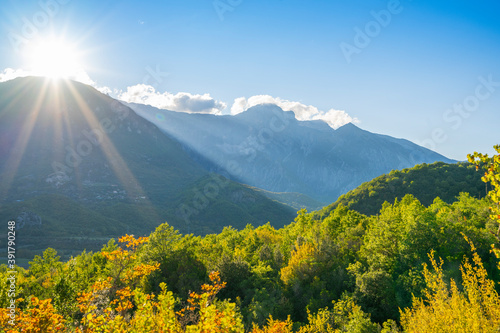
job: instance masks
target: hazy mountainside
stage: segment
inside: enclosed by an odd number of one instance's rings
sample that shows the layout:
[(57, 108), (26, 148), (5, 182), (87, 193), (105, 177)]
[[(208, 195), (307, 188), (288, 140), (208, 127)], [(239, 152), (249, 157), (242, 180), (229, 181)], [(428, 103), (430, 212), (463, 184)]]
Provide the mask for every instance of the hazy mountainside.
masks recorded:
[(294, 219), (295, 210), (268, 198), (251, 188), (228, 180), (222, 176), (207, 172), (183, 148), (178, 142), (166, 136), (153, 124), (138, 116), (128, 107), (88, 86), (73, 81), (53, 81), (32, 77), (17, 79), (0, 84), (0, 217), (2, 221), (15, 220), (25, 212), (41, 224), (26, 224), (25, 228), (33, 228), (39, 236), (39, 241), (51, 242), (51, 237), (79, 237), (96, 238), (119, 235), (128, 232), (142, 234), (151, 232), (157, 225), (167, 221), (183, 232), (199, 234), (220, 231), (226, 224), (242, 229), (248, 222), (257, 225), (269, 222), (280, 226)]
[(403, 169), (422, 163), (432, 163), (436, 161), (453, 162), (443, 156), (405, 140), (369, 133), (350, 123), (334, 131), (323, 121), (297, 121), (292, 111), (284, 111), (276, 105), (266, 104), (253, 107), (242, 113), (232, 116), (219, 116), (203, 114), (191, 114), (162, 110), (149, 106), (137, 104), (129, 104), (137, 113), (157, 125), (169, 136), (176, 139), (198, 155), (204, 156), (202, 162), (208, 170), (226, 170), (235, 180), (273, 192), (298, 192), (324, 203), (333, 202), (341, 195), (365, 182), (394, 169)]
[(478, 199), (484, 198), (490, 189), (481, 179), (483, 173), (476, 171), (475, 167), (467, 163), (447, 164), (440, 162), (429, 164), (424, 164), (400, 171), (393, 171), (378, 177), (341, 196), (336, 202), (316, 213), (317, 215), (326, 216), (341, 204), (349, 208), (367, 215), (377, 214), (385, 201), (392, 203), (397, 199), (401, 200), (406, 194), (411, 194), (419, 200), (425, 206), (431, 205), (437, 196), (446, 203), (451, 203), (455, 201), (461, 192), (465, 192)]

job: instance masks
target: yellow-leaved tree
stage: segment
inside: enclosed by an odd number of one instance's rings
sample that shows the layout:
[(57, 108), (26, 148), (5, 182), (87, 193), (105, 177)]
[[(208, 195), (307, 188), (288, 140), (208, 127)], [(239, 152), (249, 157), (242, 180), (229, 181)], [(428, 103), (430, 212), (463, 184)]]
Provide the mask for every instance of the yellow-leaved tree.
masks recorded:
[(500, 242), (500, 145), (496, 145), (494, 148), (498, 154), (491, 157), (485, 154), (475, 152), (468, 155), (468, 160), (476, 166), (476, 170), (480, 169), (484, 170), (484, 175), (482, 178), (483, 182), (490, 183), (492, 188), (487, 195), (492, 199), (493, 203), (490, 209), (492, 213), (492, 219), (495, 219), (499, 221), (499, 228), (496, 235)]
[(401, 311), (401, 323), (405, 332), (417, 332), (421, 333), (432, 332), (498, 332), (500, 328), (500, 298), (495, 289), (495, 283), (488, 278), (486, 270), (472, 242), (466, 238), (470, 244), (473, 254), (472, 264), (466, 257), (461, 267), (463, 291), (460, 291), (454, 279), (447, 283), (444, 277), (441, 260), (437, 261), (432, 251), (429, 255), (432, 266), (431, 270), (424, 264), (424, 274), (426, 285), (422, 298), (414, 298), (412, 308)]
[[(441, 260), (437, 261), (432, 251), (429, 256), (433, 269), (424, 266), (424, 274), (426, 285), (423, 298), (414, 298), (412, 308), (401, 311), (401, 324), (406, 332), (500, 332), (500, 298), (496, 290), (494, 281), (488, 278), (486, 270), (472, 242), (464, 235), (465, 239), (469, 242), (473, 254), (471, 263), (466, 257), (461, 266), (461, 270), (463, 290), (461, 291), (453, 279), (448, 284), (444, 277)], [(467, 155), (469, 162), (475, 164), (477, 170), (484, 169), (482, 180), (486, 183), (490, 183), (492, 188), (487, 195), (492, 200), (491, 213), (491, 218), (498, 221), (500, 226), (500, 144), (494, 147), (498, 154), (490, 157), (486, 154), (476, 153)], [(500, 250), (493, 245), (493, 250), (499, 258)], [(500, 242), (500, 228), (496, 235)]]

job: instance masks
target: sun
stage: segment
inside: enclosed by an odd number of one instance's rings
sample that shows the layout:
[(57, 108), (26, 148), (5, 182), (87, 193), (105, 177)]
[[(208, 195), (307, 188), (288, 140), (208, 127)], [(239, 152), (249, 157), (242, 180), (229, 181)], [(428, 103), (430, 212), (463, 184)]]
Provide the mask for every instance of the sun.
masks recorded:
[(49, 39), (41, 39), (33, 42), (26, 50), (26, 57), (28, 62), (28, 66), (30, 70), (34, 75), (52, 78), (61, 78), (68, 79), (77, 76), (82, 71), (82, 67), (79, 58), (77, 49), (72, 44), (60, 39), (51, 38)]

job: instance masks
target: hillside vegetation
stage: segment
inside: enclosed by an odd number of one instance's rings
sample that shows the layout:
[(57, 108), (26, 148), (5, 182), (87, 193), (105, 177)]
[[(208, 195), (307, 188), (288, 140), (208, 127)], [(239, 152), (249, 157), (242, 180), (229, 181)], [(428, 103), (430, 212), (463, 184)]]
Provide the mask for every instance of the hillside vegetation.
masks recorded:
[(371, 215), (377, 214), (385, 201), (392, 203), (396, 199), (401, 200), (406, 194), (411, 194), (426, 206), (430, 205), (436, 197), (448, 203), (453, 203), (461, 192), (465, 192), (476, 198), (482, 198), (486, 196), (489, 190), (488, 185), (481, 181), (481, 174), (477, 172), (474, 166), (469, 163), (448, 164), (441, 162), (430, 164), (421, 164), (409, 169), (399, 170), (394, 170), (387, 174), (382, 175), (364, 183), (355, 189), (339, 197), (338, 201), (318, 212), (322, 214), (327, 214), (341, 204), (364, 214)]
[[(0, 293), (0, 326), (13, 332), (34, 331), (34, 326), (44, 332), (63, 331), (78, 332), (403, 332), (495, 332), (500, 328), (500, 299), (497, 288), (500, 277), (496, 248), (490, 247), (498, 242), (500, 175), (500, 153), (493, 158), (476, 154), (469, 159), (485, 172), (479, 172), (493, 187), (488, 197), (479, 199), (462, 192), (452, 204), (437, 198), (426, 207), (411, 193), (392, 203), (384, 203), (376, 215), (366, 216), (341, 204), (323, 216), (301, 210), (293, 223), (277, 230), (268, 224), (255, 228), (250, 225), (239, 231), (229, 227), (220, 233), (203, 236), (183, 235), (167, 224), (162, 224), (148, 237), (125, 236), (116, 241), (112, 240), (100, 251), (92, 253), (85, 252), (66, 262), (61, 262), (53, 249), (47, 249), (42, 256), (35, 257), (28, 270), (16, 267), (16, 326), (9, 326), (9, 284), (2, 283)], [(12, 268), (1, 266), (0, 280), (6, 282)]]

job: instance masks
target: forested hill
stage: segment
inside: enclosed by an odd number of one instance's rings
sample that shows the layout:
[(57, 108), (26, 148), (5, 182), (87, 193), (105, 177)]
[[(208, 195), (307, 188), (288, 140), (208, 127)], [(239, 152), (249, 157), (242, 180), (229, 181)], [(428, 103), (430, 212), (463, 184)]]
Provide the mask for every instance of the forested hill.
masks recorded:
[(364, 183), (355, 189), (343, 195), (334, 203), (317, 212), (322, 216), (327, 215), (341, 204), (366, 215), (373, 215), (378, 213), (385, 201), (393, 203), (396, 199), (400, 200), (407, 194), (411, 194), (419, 200), (423, 205), (429, 206), (437, 196), (446, 203), (453, 203), (461, 192), (469, 193), (472, 197), (479, 198), (485, 197), (489, 189), (481, 180), (482, 173), (476, 171), (475, 167), (468, 163), (447, 164), (442, 162), (438, 162), (431, 164), (421, 164), (409, 169), (395, 170)]

